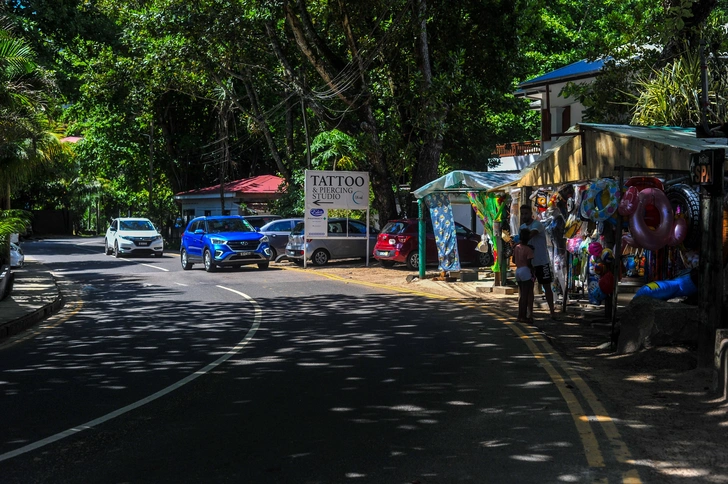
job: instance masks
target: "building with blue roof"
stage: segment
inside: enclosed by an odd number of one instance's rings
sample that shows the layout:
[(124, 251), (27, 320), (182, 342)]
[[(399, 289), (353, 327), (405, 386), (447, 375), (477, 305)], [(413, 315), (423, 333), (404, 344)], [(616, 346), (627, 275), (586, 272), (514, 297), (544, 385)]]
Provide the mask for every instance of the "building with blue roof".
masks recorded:
[(592, 82), (601, 72), (609, 57), (591, 61), (584, 59), (531, 79), (519, 84), (518, 90), (513, 94), (531, 100), (531, 108), (541, 110), (541, 153), (550, 148), (554, 140), (563, 135), (572, 125), (582, 122), (584, 107), (577, 99), (571, 96), (565, 97), (561, 95), (563, 89), (568, 83), (587, 84)]

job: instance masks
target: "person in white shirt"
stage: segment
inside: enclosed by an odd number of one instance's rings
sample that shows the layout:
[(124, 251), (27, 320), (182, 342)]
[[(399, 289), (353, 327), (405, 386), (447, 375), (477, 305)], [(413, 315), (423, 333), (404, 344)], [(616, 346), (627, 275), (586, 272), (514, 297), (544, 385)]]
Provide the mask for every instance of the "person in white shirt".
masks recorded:
[(533, 247), (534, 251), (533, 265), (535, 275), (538, 281), (543, 287), (544, 293), (550, 312), (551, 318), (556, 320), (553, 292), (551, 286), (553, 280), (550, 265), (550, 261), (546, 241), (545, 228), (541, 222), (533, 218), (532, 209), (530, 205), (521, 205), (520, 209), (521, 229), (527, 228), (531, 235), (529, 243)]

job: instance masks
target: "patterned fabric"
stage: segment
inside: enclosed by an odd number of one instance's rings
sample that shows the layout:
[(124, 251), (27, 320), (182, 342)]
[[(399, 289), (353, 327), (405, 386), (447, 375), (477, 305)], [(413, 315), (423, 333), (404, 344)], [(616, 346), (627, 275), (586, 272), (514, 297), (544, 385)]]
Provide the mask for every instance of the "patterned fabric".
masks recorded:
[(474, 210), (482, 219), (486, 233), (489, 237), (493, 244), (494, 265), (490, 268), (495, 272), (500, 272), (500, 267), (494, 230), (494, 223), (503, 221), (502, 220), (506, 199), (506, 195), (501, 193), (468, 192), (468, 198)]
[(424, 200), (430, 212), (435, 238), (436, 245), (438, 250), (439, 269), (442, 271), (460, 271), (461, 267), (457, 245), (457, 239), (454, 218), (450, 204), (449, 195), (441, 192), (437, 192), (425, 196)]

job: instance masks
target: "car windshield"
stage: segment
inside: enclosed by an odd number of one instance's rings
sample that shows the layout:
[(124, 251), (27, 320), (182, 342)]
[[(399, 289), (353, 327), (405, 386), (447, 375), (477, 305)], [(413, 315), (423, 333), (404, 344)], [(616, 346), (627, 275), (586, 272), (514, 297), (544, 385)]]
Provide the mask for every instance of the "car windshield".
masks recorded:
[(146, 220), (121, 220), (119, 224), (121, 230), (136, 231), (154, 231), (155, 229), (153, 225), (150, 221)]
[(254, 232), (255, 230), (246, 220), (232, 218), (230, 219), (208, 220), (208, 229), (209, 233), (241, 232)]

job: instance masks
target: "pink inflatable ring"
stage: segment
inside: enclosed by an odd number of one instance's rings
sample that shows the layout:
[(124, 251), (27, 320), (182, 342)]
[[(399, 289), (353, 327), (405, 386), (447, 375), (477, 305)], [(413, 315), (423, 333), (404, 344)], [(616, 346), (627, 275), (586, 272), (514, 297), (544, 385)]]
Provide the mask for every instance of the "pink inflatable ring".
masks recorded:
[[(629, 229), (635, 245), (653, 251), (659, 250), (667, 245), (679, 245), (686, 236), (687, 225), (684, 219), (675, 220), (672, 207), (667, 197), (663, 191), (653, 188), (647, 188), (637, 193), (635, 187), (630, 187), (620, 203), (619, 213), (629, 217)], [(645, 218), (646, 209), (647, 205), (654, 205), (660, 216), (660, 223), (654, 228), (647, 225)]]

